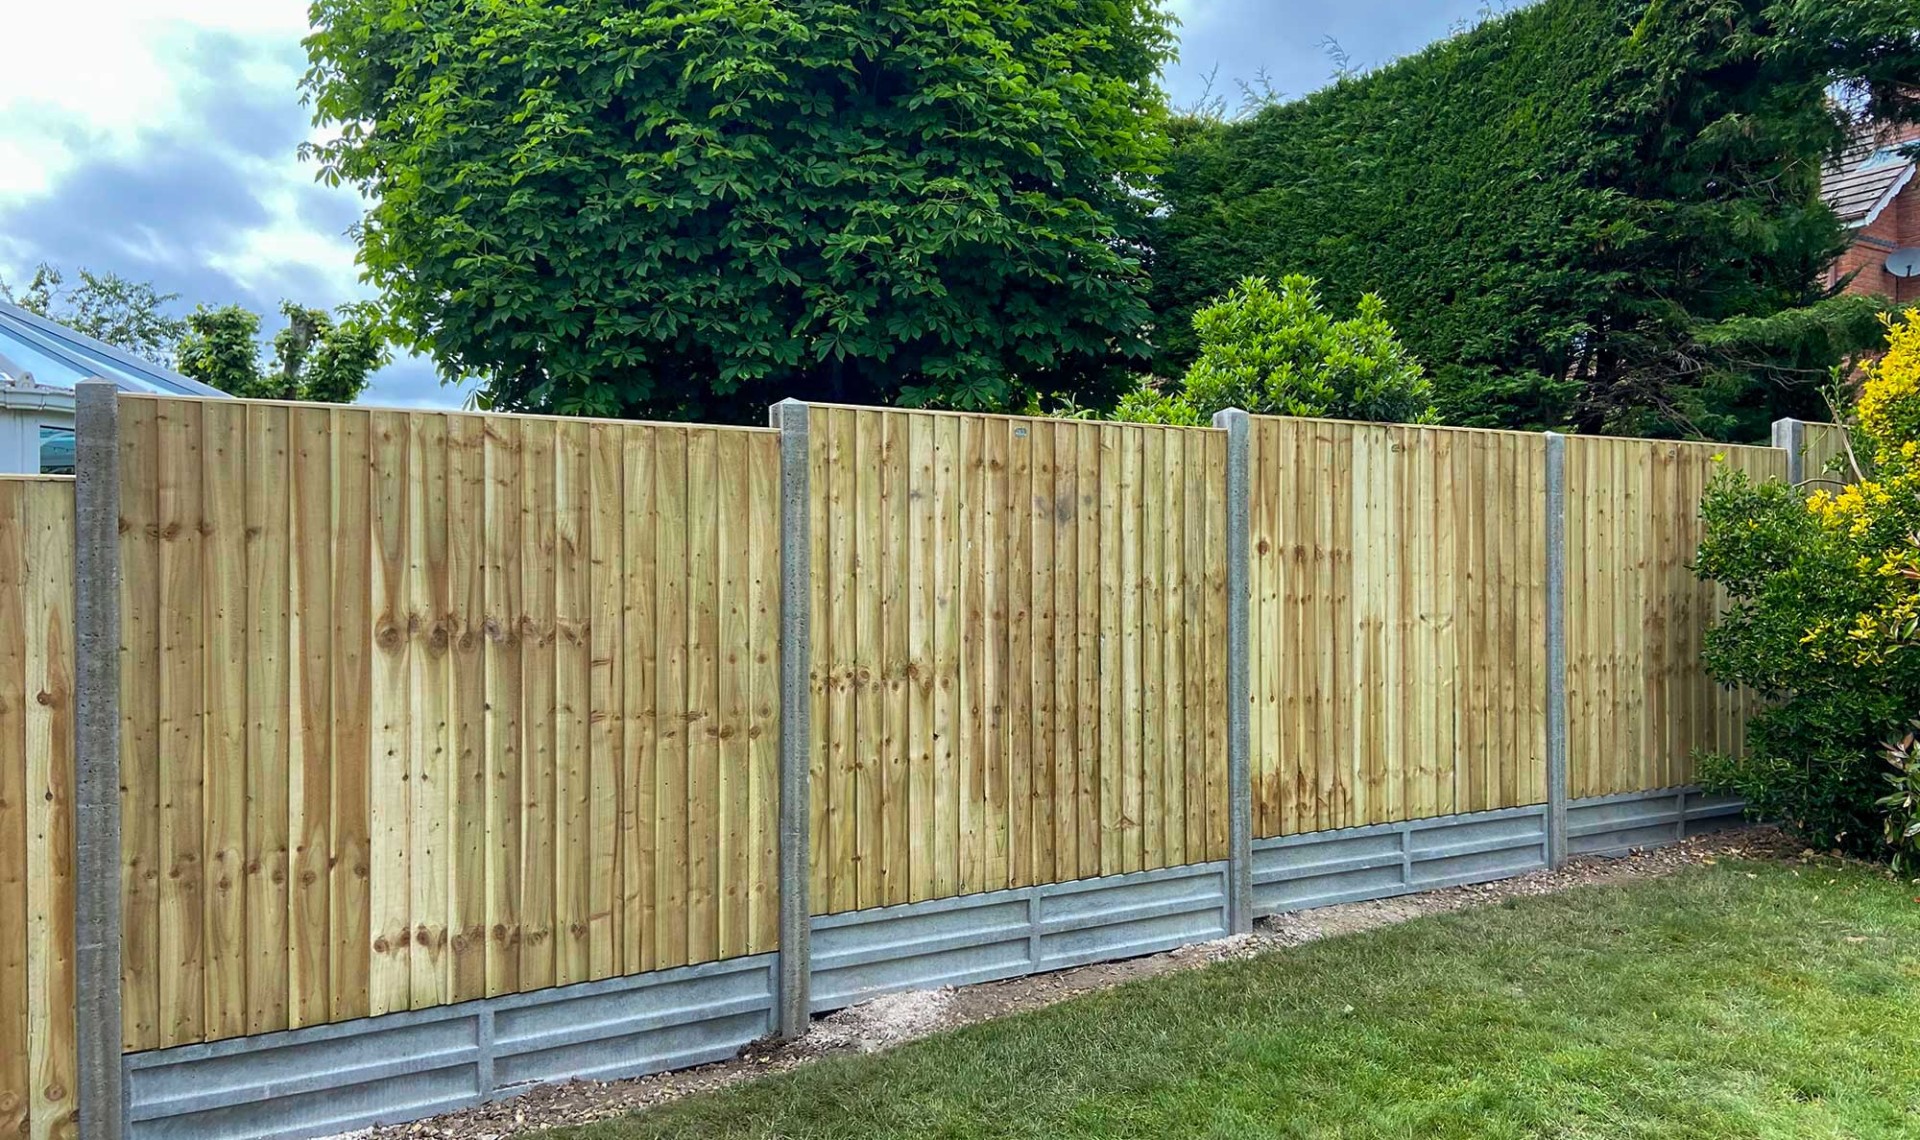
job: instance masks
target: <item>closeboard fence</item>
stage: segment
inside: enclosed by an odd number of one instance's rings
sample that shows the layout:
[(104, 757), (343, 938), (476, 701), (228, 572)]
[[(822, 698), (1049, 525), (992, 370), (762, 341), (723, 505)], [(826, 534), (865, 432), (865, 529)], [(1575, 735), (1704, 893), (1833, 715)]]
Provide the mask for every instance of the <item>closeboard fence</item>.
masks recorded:
[[(1831, 429), (1792, 424), (1787, 449), (1225, 416), (1212, 429), (786, 404), (764, 430), (131, 396), (88, 384), (80, 431), (115, 460), (66, 479), (0, 478), (0, 1137), (313, 1135), (481, 1100), (537, 1080), (653, 1071), (725, 1055), (772, 1029), (798, 1032), (810, 1012), (907, 986), (971, 981), (1161, 949), (1245, 927), (1254, 913), (1517, 873), (1583, 851), (1671, 837), (1733, 808), (1688, 793), (1696, 752), (1738, 749), (1754, 699), (1705, 678), (1698, 645), (1723, 601), (1690, 573), (1702, 489), (1718, 468), (1804, 479), (1800, 454), (1834, 454)], [(86, 645), (106, 646), (117, 685), (79, 700)], [(83, 802), (117, 788), (119, 834), (102, 850)], [(91, 1050), (77, 1007), (118, 1009), (118, 1031)]]

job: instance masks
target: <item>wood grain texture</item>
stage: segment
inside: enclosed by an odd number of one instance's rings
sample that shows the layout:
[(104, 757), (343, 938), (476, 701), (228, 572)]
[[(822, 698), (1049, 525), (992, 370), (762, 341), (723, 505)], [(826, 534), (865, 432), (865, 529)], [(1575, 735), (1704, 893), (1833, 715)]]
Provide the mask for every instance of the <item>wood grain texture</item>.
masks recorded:
[(1786, 452), (1769, 448), (1622, 439), (1574, 437), (1567, 441), (1568, 583), (1567, 627), (1570, 791), (1576, 797), (1679, 786), (1693, 781), (1693, 757), (1699, 752), (1743, 753), (1747, 718), (1760, 707), (1754, 693), (1720, 687), (1707, 676), (1699, 661), (1703, 638), (1727, 602), (1719, 587), (1697, 580), (1689, 566), (1701, 537), (1699, 501), (1715, 472), (1741, 469), (1756, 479), (1786, 477)]
[(1540, 802), (1544, 797), (1544, 704), (1532, 691), (1542, 685), (1536, 644), (1544, 635), (1544, 539), (1538, 502), (1544, 498), (1545, 450), (1540, 436), (1256, 417), (1253, 424), (1251, 509), (1255, 835), (1276, 836)]
[[(778, 439), (771, 431), (138, 397), (123, 401), (123, 672), (125, 1047), (131, 1050), (208, 1041), (772, 950), (777, 801)], [(30, 664), (0, 648), (0, 757), (8, 780), (53, 780), (66, 769), (28, 770), (19, 699)], [(23, 864), (0, 857), (0, 917), (72, 913), (26, 891)], [(31, 820), (13, 784), (0, 784), (0, 851), (28, 851)], [(19, 942), (0, 956), (0, 996), (33, 987)], [(27, 525), (4, 511), (20, 495), (0, 483), (0, 539)], [(29, 1032), (8, 1004), (0, 1045)], [(0, 583), (26, 577), (0, 554)], [(15, 1077), (0, 1065), (0, 1114)], [(34, 967), (54, 978), (63, 959)]]
[(0, 639), (0, 1135), (63, 1139), (77, 1135), (74, 943), (73, 552), (73, 491), (71, 479), (0, 476), (0, 629), (9, 633)]
[[(1224, 719), (1224, 684), (1209, 690), (1184, 666), (1224, 651), (1225, 578), (1202, 567), (1210, 535), (1224, 534), (1224, 498), (1198, 490), (1205, 473), (1224, 474), (1224, 434), (1207, 430), (815, 406), (812, 413), (815, 695), (813, 880), (815, 910), (830, 913), (1222, 857), (1225, 844), (1224, 730), (1209, 754), (1207, 723)], [(1218, 797), (1219, 835), (1209, 836), (1209, 797)], [(1206, 443), (1219, 435), (1218, 467), (1209, 464)]]

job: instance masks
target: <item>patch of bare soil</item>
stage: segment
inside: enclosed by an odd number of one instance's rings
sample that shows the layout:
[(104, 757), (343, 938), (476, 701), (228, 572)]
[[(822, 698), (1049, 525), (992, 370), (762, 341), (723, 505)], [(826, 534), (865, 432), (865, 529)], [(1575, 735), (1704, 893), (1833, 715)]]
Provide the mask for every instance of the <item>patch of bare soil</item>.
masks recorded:
[(1507, 880), (1298, 912), (1261, 920), (1253, 933), (1145, 957), (972, 986), (884, 996), (819, 1018), (807, 1036), (795, 1042), (758, 1041), (734, 1060), (666, 1074), (613, 1082), (582, 1081), (536, 1087), (517, 1097), (404, 1125), (378, 1128), (355, 1134), (355, 1139), (497, 1140), (555, 1126), (593, 1122), (807, 1063), (827, 1055), (876, 1052), (939, 1031), (1033, 1009), (1131, 981), (1282, 950), (1327, 938), (1366, 931), (1426, 916), (1591, 885), (1652, 878), (1726, 858), (1786, 858), (1803, 852), (1775, 828), (1750, 826), (1617, 857), (1576, 857), (1562, 871), (1538, 871)]

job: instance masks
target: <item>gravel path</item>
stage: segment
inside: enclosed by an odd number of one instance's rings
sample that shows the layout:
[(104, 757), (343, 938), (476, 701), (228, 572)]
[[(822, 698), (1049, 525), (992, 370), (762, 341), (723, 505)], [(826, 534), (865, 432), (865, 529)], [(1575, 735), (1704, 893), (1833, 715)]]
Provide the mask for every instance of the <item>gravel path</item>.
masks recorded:
[(1259, 921), (1254, 933), (1152, 956), (973, 986), (890, 995), (818, 1018), (808, 1036), (794, 1043), (758, 1042), (737, 1059), (673, 1073), (613, 1082), (576, 1082), (543, 1086), (517, 1097), (405, 1125), (378, 1128), (353, 1134), (355, 1140), (395, 1140), (407, 1136), (444, 1140), (497, 1140), (557, 1126), (600, 1120), (838, 1054), (874, 1052), (939, 1031), (1044, 1006), (1121, 983), (1268, 952), (1512, 898), (1545, 895), (1581, 886), (1646, 879), (1725, 858), (1781, 858), (1803, 853), (1775, 828), (1754, 827), (1731, 830), (1614, 858), (1577, 857), (1559, 872), (1540, 871), (1501, 881), (1292, 913)]

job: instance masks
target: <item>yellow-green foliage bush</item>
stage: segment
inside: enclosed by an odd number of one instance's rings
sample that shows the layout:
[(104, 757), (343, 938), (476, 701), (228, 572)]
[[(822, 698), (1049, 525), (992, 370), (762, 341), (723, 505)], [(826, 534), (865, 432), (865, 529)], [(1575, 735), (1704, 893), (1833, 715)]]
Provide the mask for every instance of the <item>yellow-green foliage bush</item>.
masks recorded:
[(1889, 322), (1889, 351), (1866, 368), (1855, 410), (1854, 452), (1859, 466), (1814, 476), (1823, 482), (1807, 496), (1778, 483), (1755, 484), (1735, 472), (1716, 479), (1702, 506), (1707, 529), (1696, 567), (1702, 577), (1726, 586), (1731, 608), (1707, 640), (1707, 666), (1720, 681), (1756, 686), (1775, 702), (1751, 724), (1746, 758), (1710, 757), (1704, 769), (1710, 784), (1745, 795), (1759, 813), (1787, 819), (1818, 843), (1912, 859), (1920, 850), (1913, 820), (1915, 775), (1898, 750), (1889, 747), (1920, 708), (1920, 310)]

